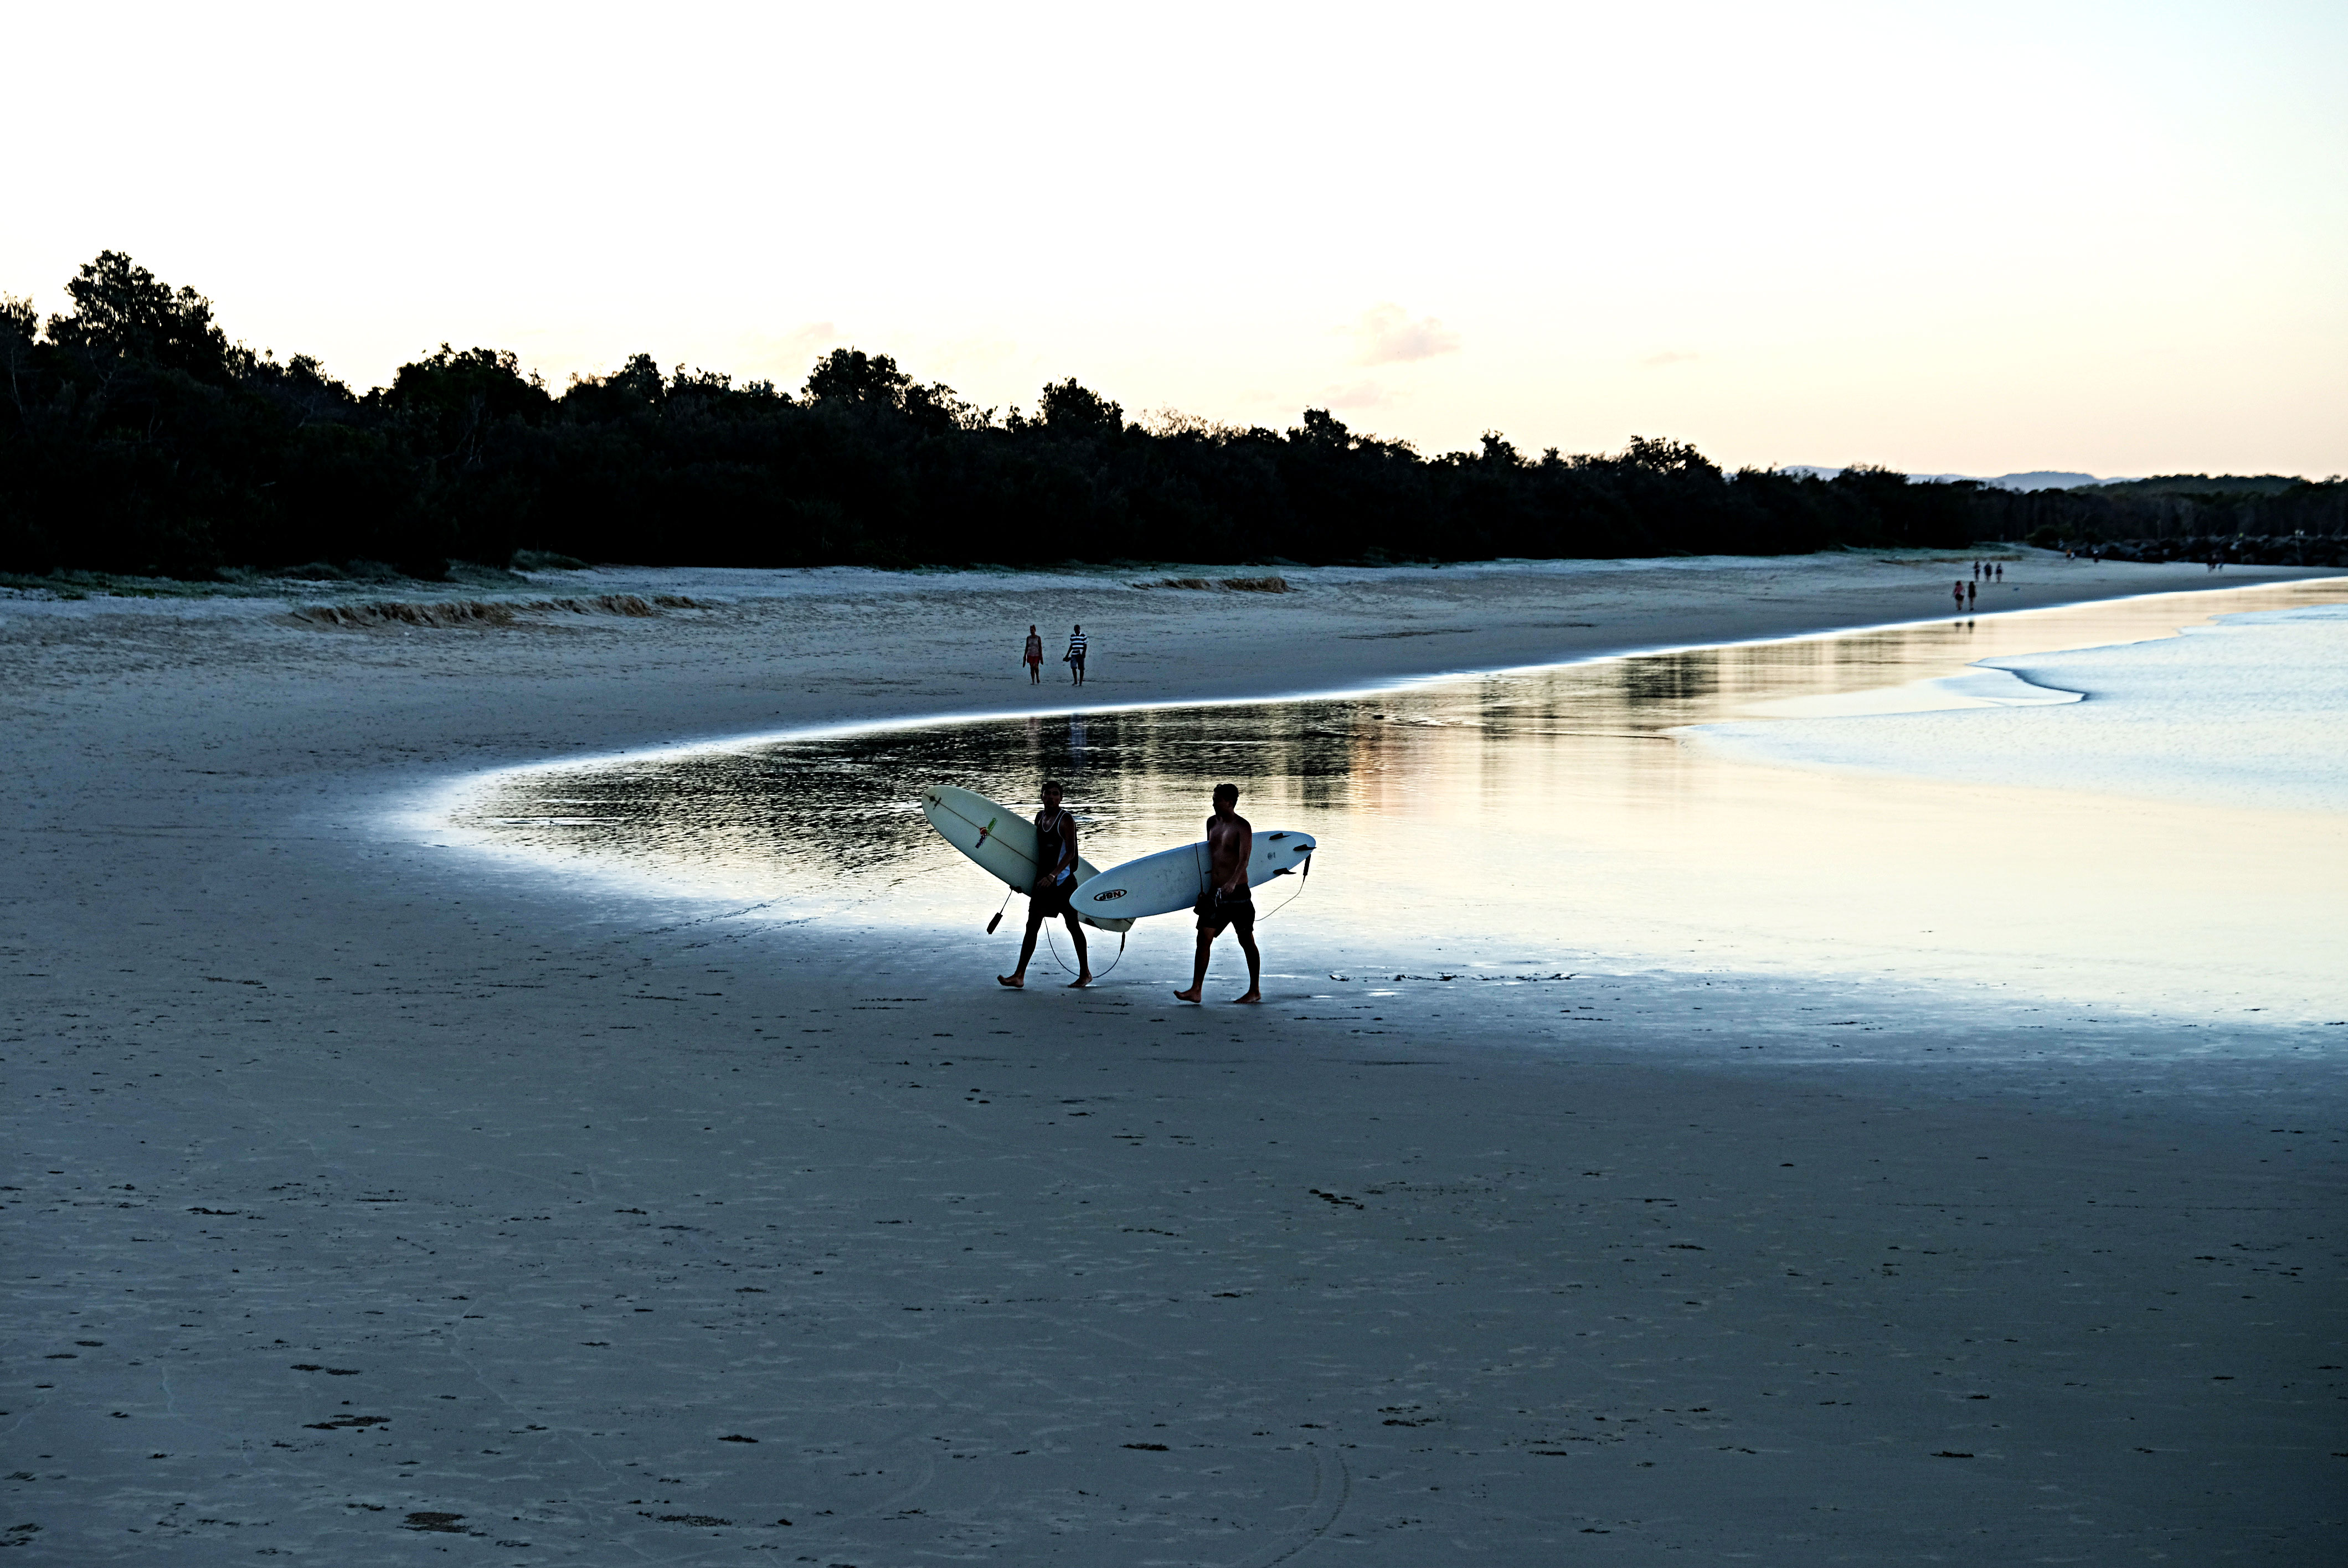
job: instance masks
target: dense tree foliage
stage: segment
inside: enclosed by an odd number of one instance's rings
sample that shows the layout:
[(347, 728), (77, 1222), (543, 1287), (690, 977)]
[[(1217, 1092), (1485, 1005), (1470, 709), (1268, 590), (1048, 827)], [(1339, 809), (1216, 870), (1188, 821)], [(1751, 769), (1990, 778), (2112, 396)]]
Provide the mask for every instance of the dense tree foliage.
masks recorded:
[(1475, 450), (1432, 456), (1350, 430), (1327, 410), (1307, 410), (1292, 429), (1236, 428), (1169, 414), (1141, 421), (1071, 378), (1044, 388), (1034, 415), (974, 409), (946, 385), (919, 384), (887, 355), (838, 349), (820, 359), (797, 394), (711, 372), (664, 371), (647, 354), (553, 395), (508, 352), (444, 345), (360, 395), (310, 359), (252, 353), (225, 337), (208, 301), (108, 251), (67, 285), (71, 309), (43, 323), (26, 301), (0, 297), (0, 569), (207, 575), (223, 568), (373, 561), (438, 578), (452, 560), (503, 564), (520, 548), (643, 564), (1021, 563), (1147, 559), (1210, 562), (1316, 562), (1801, 552), (1837, 545), (1953, 547), (2031, 534), (2084, 538), (2236, 530), (2247, 507), (2276, 532), (2340, 521), (2343, 486), (2220, 482), (2110, 497), (2008, 496), (1970, 484), (1923, 484), (1865, 465), (1826, 479), (1757, 469), (1725, 474), (1690, 445), (1639, 438), (1619, 454), (1529, 456), (1494, 433)]

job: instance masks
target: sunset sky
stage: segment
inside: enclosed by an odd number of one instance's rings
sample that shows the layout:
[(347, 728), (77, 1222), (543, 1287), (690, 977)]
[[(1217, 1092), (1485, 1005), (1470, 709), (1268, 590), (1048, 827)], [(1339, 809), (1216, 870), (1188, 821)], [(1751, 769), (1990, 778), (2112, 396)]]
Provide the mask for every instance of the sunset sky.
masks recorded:
[(884, 352), (983, 405), (1032, 405), (1043, 381), (1072, 375), (1126, 405), (1284, 427), (1307, 405), (1437, 451), (1499, 428), (1524, 448), (1618, 448), (1632, 433), (1689, 439), (1725, 464), (1879, 462), (1916, 472), (2348, 471), (2348, 5), (2323, 4), (1750, 5), (139, 5), (14, 13), (0, 127), (13, 153), (0, 235), (0, 289), (57, 311), (74, 267), (108, 247), (211, 296), (232, 337), (318, 357), (359, 387), (442, 341), (511, 348), (555, 385), (634, 353), (798, 385), (817, 353), (840, 343)]

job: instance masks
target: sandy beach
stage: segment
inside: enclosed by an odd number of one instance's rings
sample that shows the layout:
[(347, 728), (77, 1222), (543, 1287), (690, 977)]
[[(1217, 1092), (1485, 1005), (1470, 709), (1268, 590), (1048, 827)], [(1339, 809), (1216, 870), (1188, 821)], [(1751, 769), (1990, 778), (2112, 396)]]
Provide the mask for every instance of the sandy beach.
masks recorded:
[[(27, 1563), (1106, 1563), (2334, 1562), (2348, 1547), (2340, 1034), (2325, 1024), (2188, 1056), (2140, 1016), (2037, 1021), (1879, 989), (1859, 1008), (1830, 979), (1653, 972), (1581, 981), (1568, 1044), (1458, 985), (1330, 1006), (1274, 985), (1262, 1009), (1178, 1008), (1160, 969), (1126, 968), (1097, 991), (1002, 991), (1004, 941), (852, 918), (780, 927), (447, 847), (415, 815), (448, 781), (483, 769), (821, 724), (1071, 706), (1059, 665), (1032, 689), (1015, 661), (1028, 623), (1092, 637), (1086, 705), (1275, 696), (1660, 648), (1945, 617), (1959, 559), (1850, 557), (1291, 571), (1289, 594), (1149, 586), (1204, 569), (1010, 573), (549, 572), (507, 599), (671, 594), (697, 605), (646, 617), (533, 610), (503, 626), (322, 628), (266, 600), (0, 601), (0, 707), (10, 812), (0, 925), (0, 1058), (8, 1096), (5, 1542)], [(2017, 553), (1978, 613), (2219, 585), (2202, 568), (2100, 565)], [(1906, 1041), (1898, 1060), (1826, 1063), (1803, 1045), (1828, 1018)], [(2225, 587), (2321, 574), (2234, 567)]]

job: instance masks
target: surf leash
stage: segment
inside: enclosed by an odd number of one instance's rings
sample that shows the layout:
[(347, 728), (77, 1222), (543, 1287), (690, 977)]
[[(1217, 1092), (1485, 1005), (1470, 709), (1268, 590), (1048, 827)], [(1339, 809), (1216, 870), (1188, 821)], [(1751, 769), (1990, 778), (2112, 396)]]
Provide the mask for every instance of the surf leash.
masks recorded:
[[(1121, 962), (1129, 931), (1119, 933), (1120, 940), (1118, 953), (1107, 967), (1092, 977), (1094, 983), (1103, 979)], [(1069, 968), (1059, 957), (1048, 922), (1043, 928), (1046, 943), (1056, 964), (1066, 973), (1076, 974), (1081, 971)]]
[(1295, 893), (1273, 909), (1258, 917), (1259, 925), (1284, 909), (1301, 897), (1305, 888), (1304, 884), (1309, 881), (1310, 868), (1314, 856), (1308, 856), (1303, 870), (1299, 875), (1299, 886)]

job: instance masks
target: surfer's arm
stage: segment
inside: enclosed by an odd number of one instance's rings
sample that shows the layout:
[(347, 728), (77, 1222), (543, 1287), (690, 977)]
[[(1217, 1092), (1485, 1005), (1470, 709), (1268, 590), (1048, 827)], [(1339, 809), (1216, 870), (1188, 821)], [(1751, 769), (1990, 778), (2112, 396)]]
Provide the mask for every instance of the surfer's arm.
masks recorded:
[(1252, 842), (1251, 827), (1243, 820), (1226, 840), (1226, 847), (1231, 852), (1231, 871), (1224, 883), (1227, 891), (1244, 894), (1247, 888), (1247, 869), (1251, 856)]

